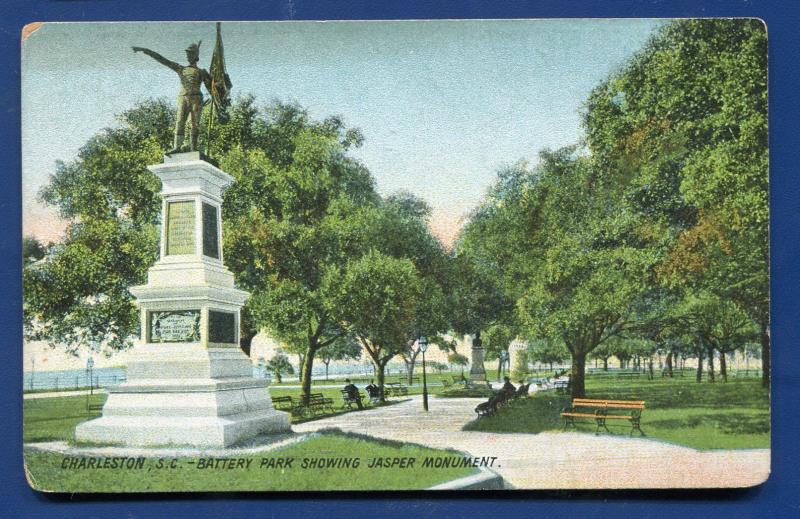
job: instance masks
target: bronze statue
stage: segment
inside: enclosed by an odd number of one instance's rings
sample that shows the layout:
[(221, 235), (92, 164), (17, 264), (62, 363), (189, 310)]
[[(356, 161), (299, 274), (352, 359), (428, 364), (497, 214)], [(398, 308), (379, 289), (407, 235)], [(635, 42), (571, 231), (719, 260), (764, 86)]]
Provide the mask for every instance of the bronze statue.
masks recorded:
[[(190, 151), (198, 151), (199, 122), (203, 104), (203, 97), (200, 84), (204, 84), (213, 97), (215, 93), (220, 90), (211, 74), (207, 71), (198, 67), (200, 42), (189, 45), (185, 52), (189, 64), (185, 66), (169, 60), (149, 49), (141, 47), (132, 46), (133, 52), (142, 52), (173, 70), (179, 75), (181, 87), (177, 102), (177, 117), (174, 138), (174, 149), (166, 154), (170, 154), (182, 151), (185, 137), (185, 129), (187, 118), (191, 119), (191, 130)], [(231, 87), (231, 82), (223, 67), (224, 86), (225, 96)], [(221, 46), (218, 27), (218, 47)]]

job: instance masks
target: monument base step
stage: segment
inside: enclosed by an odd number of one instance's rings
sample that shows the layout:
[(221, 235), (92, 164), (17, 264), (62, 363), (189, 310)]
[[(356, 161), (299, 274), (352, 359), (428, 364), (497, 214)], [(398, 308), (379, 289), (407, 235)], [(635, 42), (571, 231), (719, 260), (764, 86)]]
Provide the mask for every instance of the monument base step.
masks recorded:
[(291, 432), (288, 413), (270, 409), (225, 416), (177, 417), (141, 416), (105, 416), (77, 425), (74, 436), (78, 442), (84, 442), (143, 447), (170, 446), (217, 447), (228, 447), (262, 435)]

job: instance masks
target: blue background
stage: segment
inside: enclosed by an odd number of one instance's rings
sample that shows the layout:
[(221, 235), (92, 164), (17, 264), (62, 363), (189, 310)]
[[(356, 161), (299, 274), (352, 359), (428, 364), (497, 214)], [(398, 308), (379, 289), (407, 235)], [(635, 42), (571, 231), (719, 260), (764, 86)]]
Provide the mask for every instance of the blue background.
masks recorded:
[[(515, 517), (750, 517), (800, 517), (799, 428), (800, 374), (796, 349), (800, 343), (800, 317), (797, 290), (800, 273), (800, 200), (793, 172), (800, 159), (797, 88), (800, 39), (797, 32), (800, 4), (780, 1), (710, 0), (637, 1), (619, 0), (572, 2), (549, 0), (523, 2), (491, 1), (386, 1), (352, 0), (348, 2), (288, 0), (280, 2), (241, 1), (237, 2), (138, 0), (57, 1), (7, 0), (0, 6), (0, 127), (1, 184), (0, 195), (0, 288), (0, 343), (4, 355), (0, 367), (0, 469), (0, 517), (201, 517), (290, 516), (318, 514), (323, 517)], [(738, 491), (576, 492), (514, 492), (495, 494), (465, 494), (433, 495), (417, 493), (197, 494), (125, 496), (50, 496), (31, 491), (24, 478), (22, 466), (21, 331), (21, 234), (19, 42), (22, 25), (36, 21), (343, 19), (503, 18), (578, 17), (698, 17), (703, 16), (758, 16), (768, 24), (770, 55), (770, 127), (772, 234), (773, 448), (772, 475), (768, 482), (757, 488)], [(669, 460), (664, 460), (663, 470), (669, 470)]]

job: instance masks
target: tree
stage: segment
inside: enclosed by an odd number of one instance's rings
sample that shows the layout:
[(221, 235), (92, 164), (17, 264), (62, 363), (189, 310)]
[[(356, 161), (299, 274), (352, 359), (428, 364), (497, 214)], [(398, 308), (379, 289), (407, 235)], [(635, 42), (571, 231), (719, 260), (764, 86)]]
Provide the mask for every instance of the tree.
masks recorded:
[(158, 247), (157, 219), (160, 209), (158, 180), (145, 166), (160, 161), (164, 150), (169, 149), (174, 114), (164, 101), (149, 101), (123, 113), (116, 128), (107, 128), (90, 139), (79, 151), (76, 159), (69, 163), (57, 162), (55, 173), (39, 195), (42, 201), (57, 208), (60, 216), (69, 222), (64, 238), (52, 246), (46, 261), (26, 265), (23, 271), (25, 336), (30, 340), (43, 340), (72, 352), (82, 349), (113, 351), (129, 347), (131, 336), (139, 330), (139, 316), (127, 288), (145, 282), (147, 268), (155, 261)]
[(656, 270), (663, 285), (712, 292), (739, 305), (758, 324), (762, 348), (763, 384), (769, 384), (768, 158), (767, 117), (767, 41), (765, 27), (759, 20), (706, 19), (678, 21), (665, 25), (623, 69), (595, 88), (588, 101), (584, 120), (589, 148), (597, 161), (625, 185), (624, 195), (648, 226), (663, 229), (668, 236), (667, 251)]
[(569, 358), (569, 353), (563, 344), (555, 339), (540, 339), (529, 341), (528, 352), (528, 356), (531, 361), (549, 365), (549, 369), (553, 371), (553, 364), (563, 362)]
[(325, 380), (329, 379), (329, 366), (332, 361), (355, 360), (359, 360), (361, 356), (361, 347), (352, 337), (344, 336), (321, 349), (319, 354), (325, 366)]
[(517, 330), (506, 324), (495, 324), (487, 327), (483, 335), (483, 345), (485, 352), (485, 360), (498, 360), (497, 379), (500, 380), (502, 374), (503, 358), (508, 362), (509, 356), (509, 347), (511, 343), (517, 335)]
[(461, 376), (464, 377), (464, 369), (469, 363), (469, 359), (465, 356), (456, 352), (453, 352), (448, 355), (448, 362), (452, 365), (461, 366)]
[(294, 370), (286, 354), (279, 350), (266, 364), (266, 370), (274, 376), (278, 383), (282, 383), (282, 373), (290, 374), (294, 374)]
[(356, 338), (372, 361), (375, 368), (382, 402), (384, 399), (385, 367), (388, 362), (403, 351), (407, 344), (408, 337), (413, 336), (416, 304), (421, 294), (421, 282), (415, 266), (409, 259), (392, 257), (376, 251), (371, 251), (359, 259), (349, 262), (341, 271), (330, 271), (323, 281), (323, 289), (329, 302), (327, 310), (347, 332)]
[(24, 236), (22, 243), (22, 252), (23, 260), (26, 264), (40, 260), (45, 257), (46, 250), (45, 246), (34, 237), (32, 236)]

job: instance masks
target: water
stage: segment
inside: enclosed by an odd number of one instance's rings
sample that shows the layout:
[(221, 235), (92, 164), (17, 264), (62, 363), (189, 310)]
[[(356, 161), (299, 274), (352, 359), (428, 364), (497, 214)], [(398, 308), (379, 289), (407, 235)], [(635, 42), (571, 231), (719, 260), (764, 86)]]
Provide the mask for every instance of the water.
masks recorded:
[[(85, 369), (75, 369), (77, 370), (43, 371), (27, 372), (23, 373), (23, 391), (42, 390), (65, 390), (89, 387), (89, 372)], [(92, 370), (93, 387), (104, 387), (118, 384), (126, 380), (126, 369), (118, 368), (98, 368)]]

